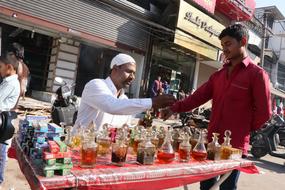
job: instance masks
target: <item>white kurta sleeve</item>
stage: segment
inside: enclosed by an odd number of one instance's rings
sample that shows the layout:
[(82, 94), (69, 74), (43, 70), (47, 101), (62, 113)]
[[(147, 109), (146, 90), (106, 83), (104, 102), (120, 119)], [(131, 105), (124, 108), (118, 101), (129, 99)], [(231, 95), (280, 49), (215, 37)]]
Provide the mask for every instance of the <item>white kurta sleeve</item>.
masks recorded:
[(152, 100), (148, 98), (140, 99), (120, 99), (116, 98), (110, 94), (110, 91), (104, 81), (98, 80), (93, 80), (88, 83), (85, 87), (82, 95), (82, 99), (81, 101), (88, 105), (92, 107), (100, 110), (107, 113), (115, 115), (131, 115), (135, 114), (140, 113), (152, 107)]

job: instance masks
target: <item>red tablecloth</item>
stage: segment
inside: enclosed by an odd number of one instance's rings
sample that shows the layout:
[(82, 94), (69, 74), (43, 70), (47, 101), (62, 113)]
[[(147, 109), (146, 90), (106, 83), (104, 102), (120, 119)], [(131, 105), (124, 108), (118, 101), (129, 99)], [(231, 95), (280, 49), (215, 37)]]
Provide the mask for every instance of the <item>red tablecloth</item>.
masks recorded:
[(26, 177), (30, 185), (32, 190), (59, 189), (77, 187), (81, 190), (102, 189), (137, 189), (162, 189), (180, 186), (197, 182), (237, 169), (247, 173), (259, 173), (252, 161), (242, 159), (236, 160), (210, 161), (182, 163), (175, 162), (170, 164), (156, 164), (149, 166), (145, 166), (134, 164), (132, 156), (129, 157), (128, 162), (124, 167), (120, 167), (108, 164), (110, 158), (98, 158), (96, 168), (92, 169), (83, 169), (76, 165), (72, 170), (72, 174), (67, 176), (59, 176), (48, 178), (42, 177), (39, 168), (35, 165), (33, 165), (29, 158), (24, 154), (17, 140), (15, 140), (14, 146), (16, 150), (16, 156), (22, 171)]

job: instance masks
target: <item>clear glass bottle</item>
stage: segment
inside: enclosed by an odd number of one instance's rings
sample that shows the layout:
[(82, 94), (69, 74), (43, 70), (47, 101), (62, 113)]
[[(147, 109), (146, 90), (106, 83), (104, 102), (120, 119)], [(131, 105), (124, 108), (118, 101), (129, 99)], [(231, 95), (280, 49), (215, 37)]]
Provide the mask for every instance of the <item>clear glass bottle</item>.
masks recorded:
[(139, 130), (134, 140), (133, 147), (133, 151), (136, 155), (137, 152), (139, 143), (141, 143), (144, 139), (145, 141), (145, 137), (146, 131), (145, 129), (141, 129), (140, 132)]
[(230, 142), (231, 140), (230, 135), (231, 137), (231, 132), (230, 130), (226, 130), (224, 134), (225, 135), (223, 144), (221, 146), (221, 154), (220, 156), (222, 160), (225, 160), (230, 158), (231, 154), (231, 148), (232, 146)]
[(198, 128), (197, 130), (195, 127), (194, 132), (191, 138), (190, 139), (190, 143), (193, 150), (196, 145), (198, 141), (199, 137), (199, 133)]
[(151, 137), (150, 136), (151, 140), (151, 141), (153, 145), (155, 145), (156, 150), (158, 147), (159, 142), (158, 133), (156, 130), (156, 127), (152, 127), (150, 131), (151, 135), (150, 133)]
[(203, 130), (200, 130), (199, 138), (197, 143), (193, 149), (192, 153), (191, 155), (194, 160), (198, 161), (202, 161), (207, 159), (207, 152), (204, 142), (204, 134)]
[(116, 142), (112, 144), (112, 152), (111, 159), (112, 163), (114, 163), (118, 165), (123, 165), (125, 163), (128, 150), (128, 145), (127, 142), (129, 141), (125, 139), (127, 139), (126, 132), (125, 133), (122, 129), (121, 132), (118, 133), (116, 137)]
[(74, 126), (72, 130), (71, 131), (71, 147), (77, 149), (75, 148), (80, 148), (82, 144), (83, 132), (84, 126), (80, 125), (81, 126)]
[(145, 165), (152, 165), (154, 162), (154, 160), (156, 149), (154, 144), (152, 144), (151, 139), (152, 135), (149, 133), (148, 132), (146, 140), (141, 142), (138, 147), (137, 156), (137, 162), (138, 162)]
[(85, 131), (84, 132), (84, 136), (82, 145), (81, 150), (81, 167), (86, 168), (92, 168), (95, 166), (96, 162), (97, 154), (97, 150), (98, 146), (95, 142), (95, 134), (90, 134), (91, 131), (87, 130)]
[(105, 156), (110, 153), (111, 142), (111, 138), (109, 136), (109, 130), (108, 125), (104, 124), (101, 133), (97, 136), (96, 140), (98, 145), (98, 155), (103, 156)]
[(181, 137), (179, 129), (175, 129), (173, 130), (172, 139), (173, 139), (172, 144), (173, 148), (175, 152), (178, 152), (179, 148), (179, 144), (183, 141), (183, 138)]
[(164, 140), (164, 142), (161, 147), (158, 151), (157, 156), (157, 160), (158, 158), (159, 163), (164, 163), (162, 164), (171, 163), (175, 158), (175, 153), (172, 146), (172, 137), (171, 133), (172, 131), (173, 130), (169, 129), (166, 134), (166, 136)]
[(220, 156), (221, 146), (218, 141), (218, 138), (219, 134), (217, 133), (213, 133), (212, 142), (208, 144), (207, 149), (207, 158), (210, 160), (219, 160)]
[(67, 126), (66, 129), (66, 131), (65, 144), (70, 147), (72, 146), (72, 137), (71, 133), (72, 129), (72, 126)]
[(162, 148), (161, 147), (164, 141), (165, 137), (166, 136), (164, 127), (160, 127), (158, 134), (158, 140), (159, 140), (158, 144), (158, 148)]
[(179, 158), (180, 162), (188, 162), (190, 159), (191, 148), (191, 144), (189, 142), (189, 136), (186, 132), (185, 134), (184, 132), (183, 139), (182, 143), (180, 143), (179, 148)]

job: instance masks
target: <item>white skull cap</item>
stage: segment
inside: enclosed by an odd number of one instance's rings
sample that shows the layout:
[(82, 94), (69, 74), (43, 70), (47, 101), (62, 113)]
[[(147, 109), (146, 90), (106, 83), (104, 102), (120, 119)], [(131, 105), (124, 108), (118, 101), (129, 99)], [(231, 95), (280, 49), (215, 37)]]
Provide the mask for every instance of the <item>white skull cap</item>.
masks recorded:
[(136, 64), (136, 63), (134, 59), (134, 58), (129, 55), (121, 53), (117, 55), (112, 59), (110, 66), (110, 67), (112, 70), (115, 65), (117, 65), (118, 66), (129, 63)]

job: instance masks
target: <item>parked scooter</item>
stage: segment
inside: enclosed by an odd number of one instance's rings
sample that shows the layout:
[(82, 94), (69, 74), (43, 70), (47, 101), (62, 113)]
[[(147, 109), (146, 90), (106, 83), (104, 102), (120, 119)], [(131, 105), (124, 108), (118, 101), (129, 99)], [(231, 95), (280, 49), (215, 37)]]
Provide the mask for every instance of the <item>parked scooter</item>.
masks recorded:
[(278, 153), (277, 148), (278, 144), (279, 145), (285, 146), (281, 144), (280, 145), (280, 141), (278, 133), (279, 130), (284, 130), (285, 126), (285, 123), (283, 119), (278, 115), (274, 115), (270, 121), (265, 124), (265, 126), (256, 132), (252, 134), (251, 141), (252, 146), (251, 151), (252, 155), (257, 158), (260, 158), (268, 154), (272, 156), (281, 158), (285, 158), (285, 154)]
[(59, 125), (63, 122), (65, 126), (73, 125), (73, 118), (75, 113), (78, 109), (79, 101), (78, 103), (78, 98), (74, 95), (74, 91), (75, 83), (71, 84), (69, 84), (61, 78), (56, 76), (55, 80), (60, 86), (56, 91), (56, 96), (52, 102), (53, 106), (52, 107), (52, 112), (51, 114), (53, 122)]

